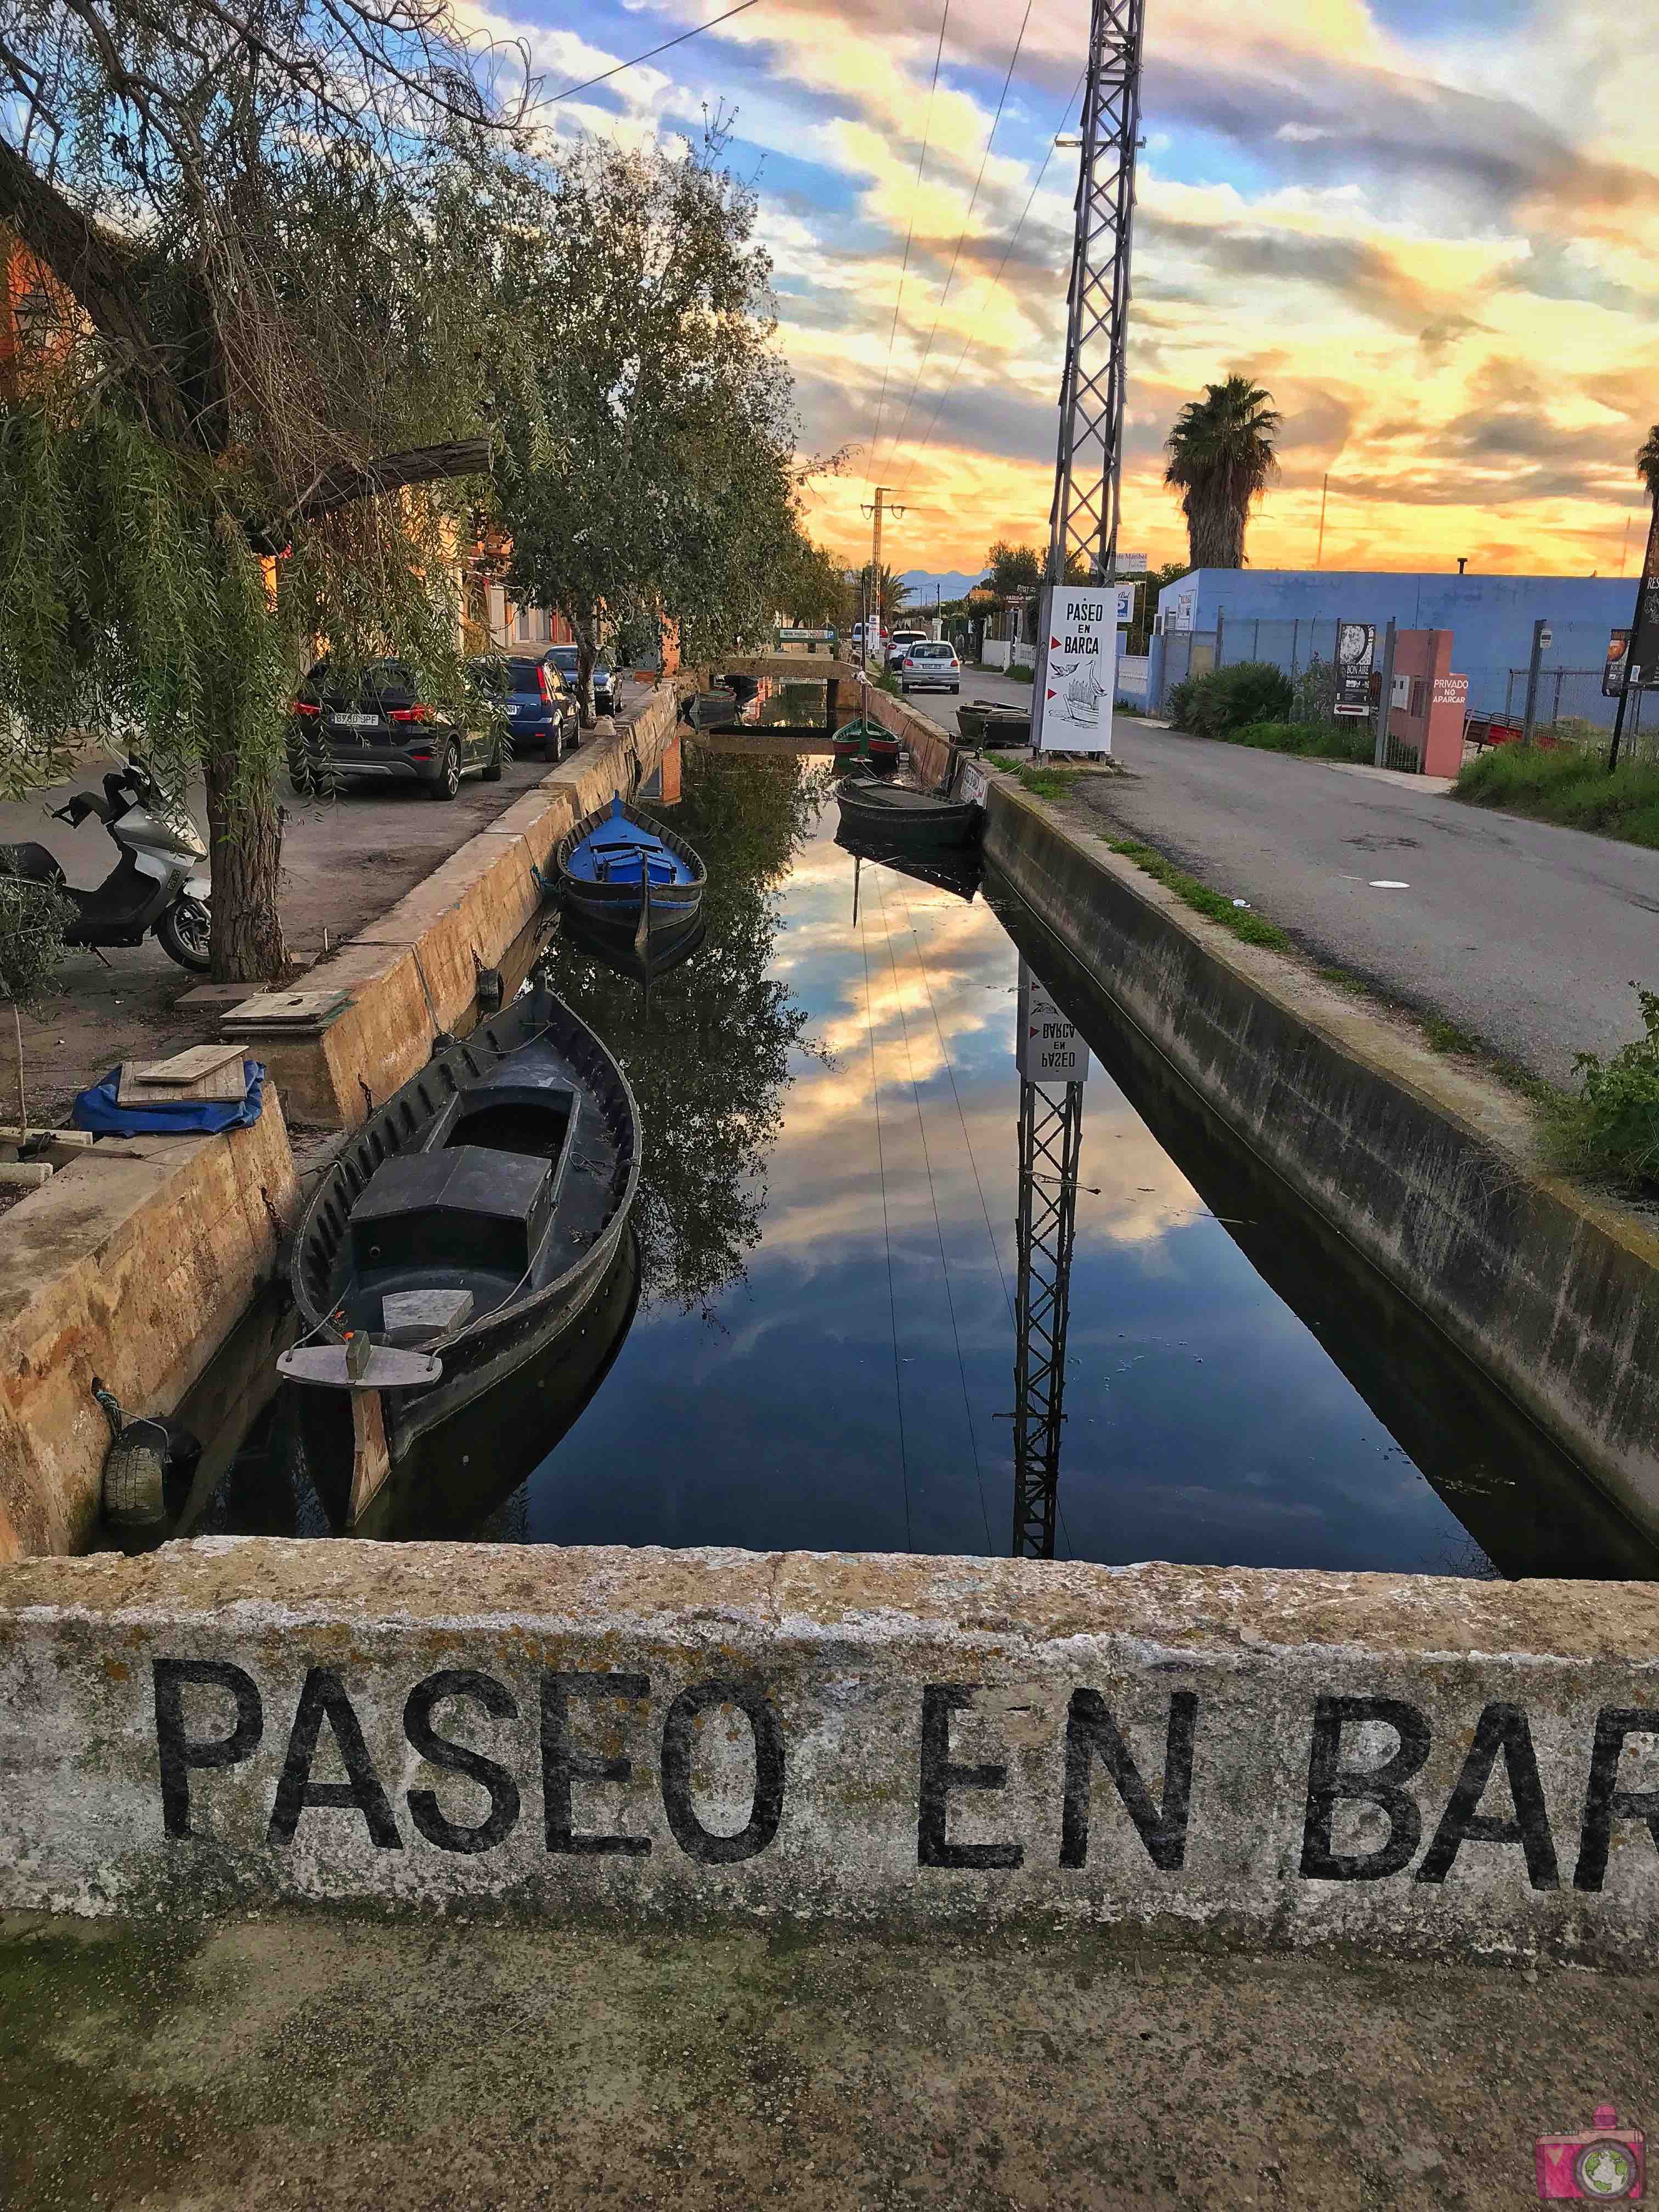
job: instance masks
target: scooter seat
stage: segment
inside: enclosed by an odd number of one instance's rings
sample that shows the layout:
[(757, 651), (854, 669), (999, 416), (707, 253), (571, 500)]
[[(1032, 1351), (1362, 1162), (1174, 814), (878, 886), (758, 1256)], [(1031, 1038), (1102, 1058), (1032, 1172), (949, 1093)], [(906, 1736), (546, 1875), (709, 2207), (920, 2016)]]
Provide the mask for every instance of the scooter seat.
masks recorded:
[(9, 876), (60, 890), (66, 886), (64, 869), (47, 848), (35, 841), (0, 845), (0, 876)]

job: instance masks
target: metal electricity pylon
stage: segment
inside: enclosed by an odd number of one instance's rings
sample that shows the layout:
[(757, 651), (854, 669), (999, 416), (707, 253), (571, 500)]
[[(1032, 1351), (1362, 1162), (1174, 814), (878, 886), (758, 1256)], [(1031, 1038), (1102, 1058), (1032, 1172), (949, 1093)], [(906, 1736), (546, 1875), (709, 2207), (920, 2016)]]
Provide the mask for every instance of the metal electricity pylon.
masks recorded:
[(1144, 0), (1093, 0), (1079, 179), (1048, 567), (1049, 581), (1062, 582), (1069, 562), (1081, 556), (1092, 579), (1109, 579), (1116, 548), (1135, 160), (1139, 141)]
[(1070, 1278), (1080, 1152), (1083, 1086), (1080, 1083), (1045, 1085), (1022, 1077), (1020, 1092), (1012, 1556), (1053, 1559), (1054, 1551)]

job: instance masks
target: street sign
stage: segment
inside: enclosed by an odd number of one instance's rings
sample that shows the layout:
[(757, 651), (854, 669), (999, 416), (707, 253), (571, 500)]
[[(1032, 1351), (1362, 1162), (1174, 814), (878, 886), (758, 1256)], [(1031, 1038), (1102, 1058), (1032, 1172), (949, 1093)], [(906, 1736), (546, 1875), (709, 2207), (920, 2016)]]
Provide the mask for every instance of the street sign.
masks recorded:
[(1033, 692), (1032, 741), (1034, 752), (1110, 753), (1116, 654), (1117, 597), (1115, 586), (1044, 586), (1039, 603), (1039, 653)]
[(1022, 958), (1018, 966), (1017, 1063), (1020, 1074), (1030, 1081), (1051, 1084), (1081, 1084), (1088, 1079), (1091, 1055), (1074, 1024), (1062, 1013), (1050, 994)]
[[(1627, 628), (1613, 630), (1604, 666), (1601, 688), (1604, 697), (1619, 697), (1623, 684), (1623, 664), (1629, 647), (1630, 633)], [(1648, 665), (1632, 666), (1629, 687), (1633, 690), (1659, 689), (1659, 635), (1656, 636)]]
[(1376, 635), (1374, 624), (1341, 622), (1338, 625), (1334, 712), (1338, 715), (1358, 717), (1369, 714), (1371, 706), (1370, 686)]
[(1133, 624), (1135, 618), (1135, 603), (1138, 586), (1133, 583), (1117, 583), (1113, 587), (1115, 598), (1115, 620), (1118, 626), (1124, 627)]
[(962, 765), (957, 795), (962, 802), (983, 807), (986, 802), (987, 785), (984, 771), (974, 763), (963, 762)]
[(1145, 576), (1148, 571), (1148, 558), (1145, 553), (1126, 553), (1120, 551), (1115, 555), (1114, 562), (1114, 576)]

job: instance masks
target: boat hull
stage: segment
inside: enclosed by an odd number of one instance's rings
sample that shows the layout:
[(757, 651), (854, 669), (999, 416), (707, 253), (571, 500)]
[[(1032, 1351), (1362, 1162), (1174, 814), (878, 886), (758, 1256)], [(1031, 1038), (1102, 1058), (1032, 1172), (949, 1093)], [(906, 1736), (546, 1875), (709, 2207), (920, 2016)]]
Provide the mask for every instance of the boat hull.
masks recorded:
[[(625, 924), (631, 929), (641, 920), (643, 890), (639, 880), (598, 881), (572, 874), (569, 863), (579, 845), (613, 818), (613, 807), (606, 806), (583, 818), (560, 842), (553, 854), (561, 899), (568, 908), (592, 925), (612, 929)], [(702, 857), (674, 831), (624, 802), (618, 806), (621, 817), (659, 841), (689, 871), (687, 880), (649, 885), (650, 934), (684, 928), (697, 911), (708, 881)]]
[(982, 810), (975, 805), (945, 800), (900, 809), (884, 803), (884, 793), (872, 790), (867, 795), (856, 786), (847, 786), (838, 794), (842, 823), (866, 854), (964, 850), (978, 846), (983, 819)]

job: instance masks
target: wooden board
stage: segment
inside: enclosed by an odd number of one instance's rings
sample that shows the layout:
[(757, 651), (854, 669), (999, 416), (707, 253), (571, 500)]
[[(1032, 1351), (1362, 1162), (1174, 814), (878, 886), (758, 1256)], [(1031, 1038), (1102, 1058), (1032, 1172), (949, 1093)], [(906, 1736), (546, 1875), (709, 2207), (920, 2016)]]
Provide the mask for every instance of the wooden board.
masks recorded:
[(118, 1094), (120, 1103), (131, 1104), (148, 1100), (194, 1099), (230, 1102), (242, 1099), (247, 1091), (240, 1046), (219, 1044), (193, 1048), (161, 1062), (122, 1064)]

